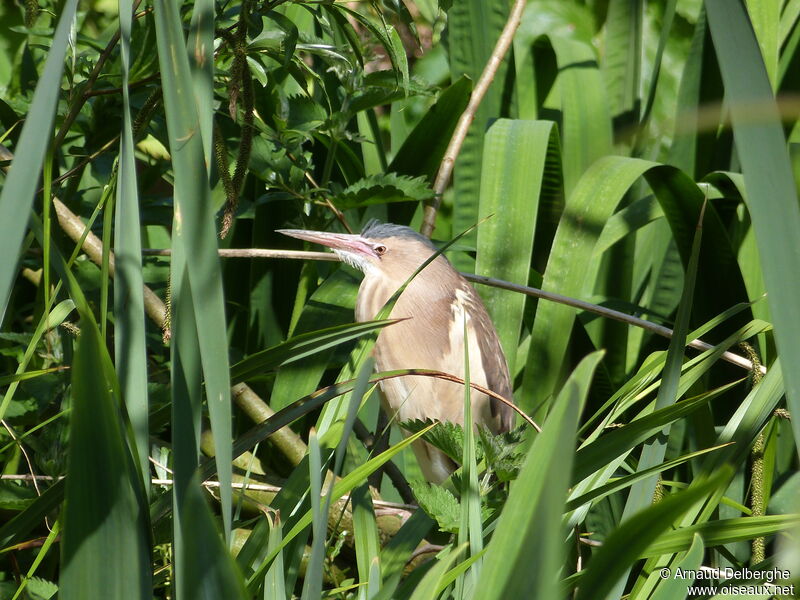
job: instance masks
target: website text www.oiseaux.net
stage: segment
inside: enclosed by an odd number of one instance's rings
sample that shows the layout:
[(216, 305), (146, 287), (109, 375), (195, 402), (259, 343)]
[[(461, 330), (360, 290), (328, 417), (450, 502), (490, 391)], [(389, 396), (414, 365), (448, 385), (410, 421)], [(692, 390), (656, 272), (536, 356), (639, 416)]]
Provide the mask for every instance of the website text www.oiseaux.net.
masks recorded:
[[(687, 597), (704, 596), (713, 596), (719, 594), (734, 595), (755, 595), (768, 594), (782, 596), (795, 596), (795, 585), (787, 582), (792, 577), (789, 570), (775, 569), (756, 571), (745, 568), (741, 569), (725, 568), (707, 568), (696, 570), (662, 568), (659, 574), (662, 579), (681, 579), (695, 582), (687, 588)], [(714, 581), (721, 581), (717, 585)]]

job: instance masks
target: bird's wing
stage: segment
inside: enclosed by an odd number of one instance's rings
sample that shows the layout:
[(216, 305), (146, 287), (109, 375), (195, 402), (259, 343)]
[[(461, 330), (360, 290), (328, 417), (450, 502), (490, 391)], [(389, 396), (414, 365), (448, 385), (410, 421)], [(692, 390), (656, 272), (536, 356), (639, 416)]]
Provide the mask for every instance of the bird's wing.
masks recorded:
[[(479, 333), (478, 340), (483, 368), (486, 376), (487, 387), (494, 392), (513, 402), (511, 384), (506, 360), (494, 326), (479, 295), (469, 283), (462, 281), (462, 290), (469, 299), (471, 306), (470, 315)], [(509, 406), (494, 398), (490, 398), (490, 408), (492, 417), (498, 418), (499, 426), (497, 433), (510, 431), (514, 427), (516, 412)]]

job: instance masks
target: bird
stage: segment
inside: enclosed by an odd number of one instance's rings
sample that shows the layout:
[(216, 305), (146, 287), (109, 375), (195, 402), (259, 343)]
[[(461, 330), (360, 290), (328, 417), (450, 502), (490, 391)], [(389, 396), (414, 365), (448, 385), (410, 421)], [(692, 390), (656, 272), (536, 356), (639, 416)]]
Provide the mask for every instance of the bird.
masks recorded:
[[(376, 372), (405, 369), (431, 369), (445, 372), (463, 379), (465, 375), (465, 342), (469, 351), (470, 381), (510, 400), (512, 391), (507, 363), (496, 330), (478, 293), (441, 253), (417, 275), (399, 297), (391, 313), (392, 319), (403, 319), (380, 331), (373, 350)], [(363, 228), (359, 235), (295, 229), (277, 230), (282, 234), (328, 247), (344, 262), (362, 272), (364, 276), (358, 291), (355, 309), (356, 322), (373, 320), (384, 305), (421, 264), (437, 252), (436, 246), (427, 238), (410, 227), (371, 220)], [(464, 426), (464, 392), (461, 384), (433, 377), (400, 377), (381, 381), (382, 403), (388, 415), (402, 422), (412, 420), (448, 421)], [(487, 426), (494, 435), (509, 431), (514, 427), (515, 413), (509, 405), (473, 389), (470, 398), (473, 423)], [(424, 477), (433, 484), (442, 484), (458, 467), (447, 455), (422, 439), (411, 444)]]

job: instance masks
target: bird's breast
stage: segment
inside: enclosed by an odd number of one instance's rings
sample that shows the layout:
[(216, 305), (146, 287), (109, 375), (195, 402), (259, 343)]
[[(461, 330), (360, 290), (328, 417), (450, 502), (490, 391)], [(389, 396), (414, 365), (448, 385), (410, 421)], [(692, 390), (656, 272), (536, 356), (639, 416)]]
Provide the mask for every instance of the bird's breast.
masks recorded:
[[(405, 319), (383, 328), (376, 342), (374, 353), (377, 371), (387, 371), (410, 369), (426, 369), (440, 371), (465, 379), (465, 338), (468, 342), (471, 382), (487, 386), (483, 365), (482, 352), (475, 329), (476, 297), (459, 286), (448, 289), (421, 289), (415, 279), (399, 298), (391, 313), (391, 318)], [(443, 379), (425, 376), (408, 376), (383, 381), (382, 387), (389, 410), (397, 413), (400, 421), (415, 419), (430, 419), (463, 423), (464, 390), (461, 384)], [(373, 319), (400, 284), (383, 280), (365, 279), (360, 290), (356, 310), (357, 320), (362, 321)], [(475, 421), (489, 423), (491, 418), (487, 396), (473, 391), (472, 400)]]

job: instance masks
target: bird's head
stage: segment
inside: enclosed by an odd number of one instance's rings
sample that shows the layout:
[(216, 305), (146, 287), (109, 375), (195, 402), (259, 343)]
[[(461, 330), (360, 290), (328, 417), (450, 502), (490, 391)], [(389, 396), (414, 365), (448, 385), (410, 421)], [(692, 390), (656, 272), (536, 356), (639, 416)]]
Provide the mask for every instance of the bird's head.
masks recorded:
[(409, 227), (388, 223), (381, 223), (376, 220), (370, 220), (359, 234), (346, 234), (290, 229), (277, 230), (285, 235), (323, 245), (330, 248), (345, 262), (369, 275), (377, 274), (403, 280), (411, 274), (416, 268), (436, 251), (435, 247), (428, 239)]

